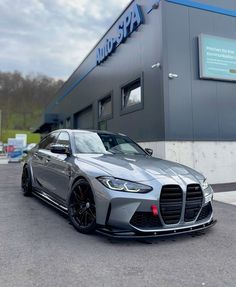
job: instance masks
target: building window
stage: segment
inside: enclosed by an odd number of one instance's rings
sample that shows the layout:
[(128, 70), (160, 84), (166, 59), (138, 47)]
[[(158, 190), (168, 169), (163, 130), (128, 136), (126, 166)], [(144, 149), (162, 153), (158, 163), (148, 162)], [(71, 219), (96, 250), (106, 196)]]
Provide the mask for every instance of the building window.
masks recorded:
[(100, 100), (98, 104), (99, 109), (98, 113), (99, 117), (99, 119), (106, 119), (112, 116), (112, 99), (111, 95), (108, 96)]
[(62, 120), (59, 124), (59, 129), (63, 129), (64, 125), (64, 124)]
[(71, 118), (67, 118), (66, 121), (66, 128), (69, 128), (67, 129), (71, 128)]
[(127, 111), (127, 112), (136, 110), (142, 108), (142, 89), (141, 80), (140, 78), (138, 79), (123, 87), (122, 86), (121, 94), (122, 98), (121, 99), (121, 110), (123, 111)]

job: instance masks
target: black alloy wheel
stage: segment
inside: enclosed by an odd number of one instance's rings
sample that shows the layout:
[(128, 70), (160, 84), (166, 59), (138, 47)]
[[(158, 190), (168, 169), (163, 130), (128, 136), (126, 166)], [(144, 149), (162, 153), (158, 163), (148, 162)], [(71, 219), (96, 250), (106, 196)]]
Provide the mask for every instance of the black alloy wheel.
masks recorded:
[(87, 234), (94, 232), (96, 228), (96, 212), (94, 199), (92, 191), (90, 186), (88, 182), (84, 179), (80, 179), (73, 185), (72, 190), (69, 206), (68, 213), (70, 219), (75, 229), (82, 233)]
[(21, 184), (24, 196), (31, 196), (32, 194), (32, 186), (31, 177), (28, 170), (27, 166), (24, 166), (23, 169), (21, 181)]

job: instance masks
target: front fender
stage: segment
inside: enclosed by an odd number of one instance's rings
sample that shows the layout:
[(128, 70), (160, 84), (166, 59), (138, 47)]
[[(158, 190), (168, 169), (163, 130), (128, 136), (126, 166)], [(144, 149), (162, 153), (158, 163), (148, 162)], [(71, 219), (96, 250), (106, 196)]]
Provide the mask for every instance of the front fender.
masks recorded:
[(96, 203), (96, 199), (97, 197), (94, 189), (93, 182), (98, 176), (109, 176), (110, 174), (100, 169), (85, 162), (81, 161), (80, 161), (76, 158), (75, 158), (73, 166), (73, 169), (71, 173), (71, 177), (69, 186), (69, 190), (66, 201), (67, 201), (67, 205), (69, 205), (69, 203), (72, 191), (72, 188), (76, 181), (77, 181), (81, 178), (83, 178), (88, 181), (91, 187), (95, 201), (95, 205)]

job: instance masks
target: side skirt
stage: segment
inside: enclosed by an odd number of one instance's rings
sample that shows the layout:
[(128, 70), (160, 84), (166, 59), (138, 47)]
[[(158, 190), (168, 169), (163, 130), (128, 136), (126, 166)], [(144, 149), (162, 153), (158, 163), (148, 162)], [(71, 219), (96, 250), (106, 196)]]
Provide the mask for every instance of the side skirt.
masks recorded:
[(33, 192), (32, 193), (38, 198), (42, 200), (48, 204), (61, 211), (66, 214), (68, 214), (68, 208), (65, 206), (61, 204), (60, 204), (54, 200), (49, 196), (45, 193), (40, 190), (34, 188)]

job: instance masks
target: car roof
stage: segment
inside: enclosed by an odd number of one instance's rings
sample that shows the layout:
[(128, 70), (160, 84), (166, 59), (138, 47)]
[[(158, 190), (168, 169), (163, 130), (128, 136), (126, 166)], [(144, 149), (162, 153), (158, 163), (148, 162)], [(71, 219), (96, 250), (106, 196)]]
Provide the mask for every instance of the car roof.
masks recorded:
[(71, 133), (76, 132), (80, 133), (81, 131), (81, 133), (85, 132), (89, 132), (102, 134), (119, 135), (125, 136), (125, 134), (120, 133), (116, 133), (108, 131), (101, 130), (97, 130), (81, 129), (57, 129), (59, 130), (55, 130), (51, 132), (60, 132), (64, 131), (65, 133), (65, 131), (71, 134)]

